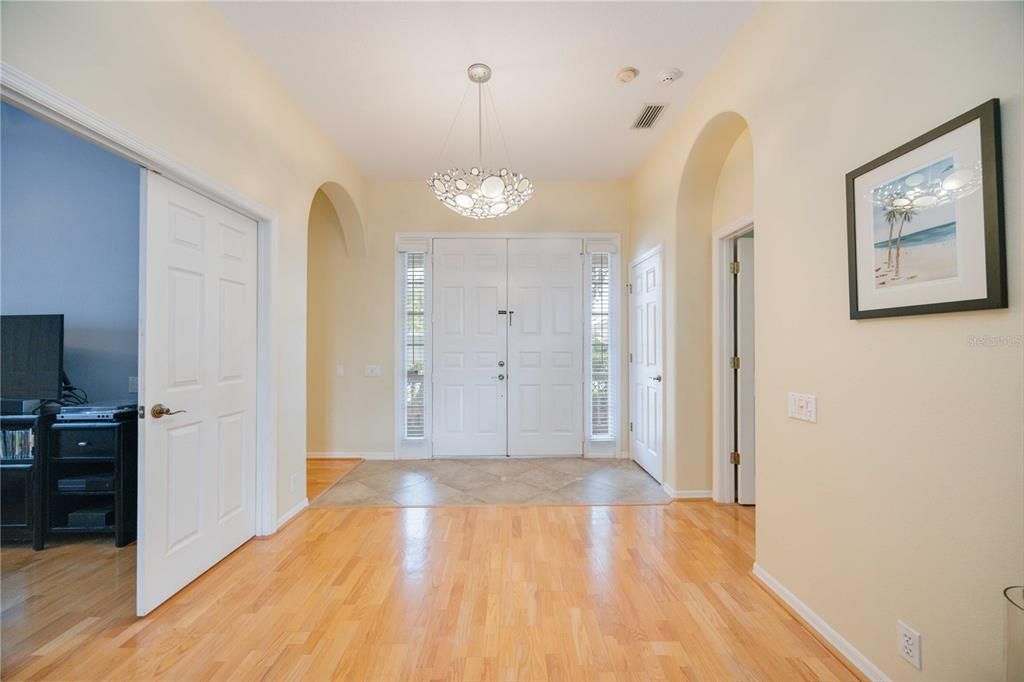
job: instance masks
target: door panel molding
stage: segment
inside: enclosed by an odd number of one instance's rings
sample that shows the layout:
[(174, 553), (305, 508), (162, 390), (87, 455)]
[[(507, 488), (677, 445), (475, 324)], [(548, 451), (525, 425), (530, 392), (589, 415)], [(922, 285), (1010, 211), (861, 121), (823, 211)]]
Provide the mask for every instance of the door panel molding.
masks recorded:
[[(258, 389), (258, 226), (256, 222), (153, 172), (145, 172), (142, 185), (144, 200), (142, 261), (146, 287), (140, 298), (140, 356), (146, 359), (140, 377), (148, 402), (165, 402), (175, 411), (160, 419), (147, 417), (140, 435), (139, 533), (137, 611), (146, 614), (257, 533), (256, 501), (256, 436)], [(226, 354), (224, 343), (234, 346)]]
[(582, 239), (520, 239), (508, 239), (508, 305), (511, 317), (508, 335), (508, 456), (584, 456), (584, 363), (583, 302), (584, 256)]
[(630, 290), (628, 297), (629, 331), (629, 385), (630, 415), (629, 448), (632, 458), (660, 483), (664, 482), (665, 471), (664, 456), (665, 393), (664, 322), (664, 298), (662, 250), (660, 245), (642, 254), (631, 262), (628, 275)]

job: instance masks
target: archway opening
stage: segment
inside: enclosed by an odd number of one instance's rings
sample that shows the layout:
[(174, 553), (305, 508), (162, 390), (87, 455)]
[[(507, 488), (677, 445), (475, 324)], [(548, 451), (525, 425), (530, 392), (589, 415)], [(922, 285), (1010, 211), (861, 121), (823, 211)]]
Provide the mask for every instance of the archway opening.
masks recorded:
[(676, 294), (674, 307), (675, 368), (668, 367), (675, 379), (673, 392), (666, 397), (666, 439), (675, 455), (667, 460), (678, 468), (675, 480), (684, 482), (687, 489), (713, 490), (714, 357), (712, 342), (713, 332), (712, 234), (753, 213), (753, 144), (748, 124), (742, 116), (731, 111), (716, 115), (707, 123), (691, 149), (681, 177), (677, 201)]
[(352, 297), (345, 295), (349, 285), (344, 276), (355, 260), (366, 258), (367, 244), (362, 220), (350, 195), (340, 184), (329, 182), (318, 187), (310, 204), (307, 237), (307, 294), (306, 405), (307, 497), (311, 501), (347, 472), (355, 464), (332, 446), (338, 440), (336, 431), (345, 427), (335, 416), (347, 398), (341, 379), (347, 369), (337, 359), (343, 356), (346, 329), (344, 323), (348, 313), (345, 307)]

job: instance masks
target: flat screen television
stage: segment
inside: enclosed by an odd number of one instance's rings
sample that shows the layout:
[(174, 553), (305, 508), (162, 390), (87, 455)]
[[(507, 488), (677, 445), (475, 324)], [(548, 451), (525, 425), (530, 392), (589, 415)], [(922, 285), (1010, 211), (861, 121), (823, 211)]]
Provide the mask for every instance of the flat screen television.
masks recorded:
[(59, 400), (63, 396), (64, 315), (1, 315), (0, 320), (0, 396), (4, 400)]

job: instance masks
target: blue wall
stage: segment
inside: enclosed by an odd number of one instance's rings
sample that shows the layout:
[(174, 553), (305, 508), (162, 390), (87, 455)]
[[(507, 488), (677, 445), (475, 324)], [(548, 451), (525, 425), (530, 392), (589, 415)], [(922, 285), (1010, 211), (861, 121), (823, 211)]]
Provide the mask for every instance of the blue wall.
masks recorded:
[(0, 125), (0, 309), (5, 314), (65, 314), (65, 368), (73, 383), (87, 391), (91, 402), (136, 399), (129, 391), (129, 376), (137, 376), (139, 253), (139, 167), (69, 133), (4, 103)]

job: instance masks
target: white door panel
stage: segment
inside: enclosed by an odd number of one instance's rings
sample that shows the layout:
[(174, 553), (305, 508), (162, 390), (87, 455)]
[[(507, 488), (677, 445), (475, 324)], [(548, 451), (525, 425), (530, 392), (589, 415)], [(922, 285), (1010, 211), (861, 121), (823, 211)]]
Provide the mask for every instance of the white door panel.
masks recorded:
[(578, 239), (509, 239), (508, 244), (509, 320), (508, 407), (508, 451), (510, 456), (583, 456), (583, 269), (582, 242)]
[(754, 236), (747, 236), (736, 239), (737, 259), (740, 264), (735, 280), (736, 286), (736, 353), (741, 359), (737, 375), (736, 417), (737, 421), (736, 446), (740, 456), (740, 463), (737, 468), (738, 479), (737, 483), (738, 499), (739, 504), (755, 504), (755, 475), (756, 459), (754, 429), (755, 394), (754, 371), (755, 366), (754, 343)]
[(434, 243), (433, 285), (435, 299), (433, 384), (434, 408), (433, 448), (435, 457), (496, 456), (507, 454), (505, 381), (499, 377), (507, 373), (497, 363), (505, 362), (507, 343), (507, 316), (498, 313), (507, 308), (507, 266), (506, 239), (436, 239)]
[(146, 174), (142, 254), (144, 270), (141, 323), (142, 388), (147, 411), (159, 403), (181, 413), (141, 421), (138, 585), (137, 612), (143, 616), (255, 534), (255, 485), (257, 290), (257, 227), (255, 222), (151, 172)]
[(661, 254), (656, 253), (630, 268), (631, 293), (630, 298), (631, 323), (630, 328), (630, 365), (631, 430), (630, 444), (632, 457), (659, 483), (663, 481), (663, 344), (661, 300)]

